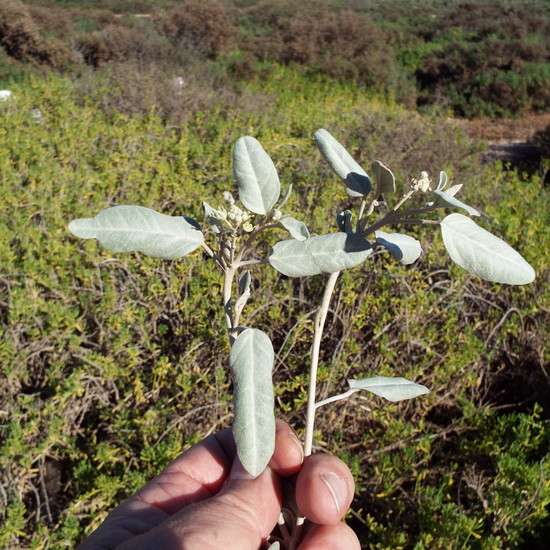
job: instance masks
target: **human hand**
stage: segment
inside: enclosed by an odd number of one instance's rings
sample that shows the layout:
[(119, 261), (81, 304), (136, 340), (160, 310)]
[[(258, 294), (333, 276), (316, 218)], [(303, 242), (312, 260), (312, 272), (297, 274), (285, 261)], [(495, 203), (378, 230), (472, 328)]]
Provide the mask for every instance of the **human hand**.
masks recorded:
[(308, 519), (303, 540), (296, 550), (360, 550), (358, 539), (352, 530), (341, 521), (353, 498), (354, 484), (350, 471), (342, 461), (331, 455), (321, 454), (309, 456), (304, 462), (301, 446), (293, 431), (285, 422), (277, 420), (275, 452), (266, 470), (254, 480), (245, 472), (236, 456), (235, 446), (231, 432), (227, 429), (208, 437), (182, 454), (161, 473), (113, 511), (92, 535), (83, 542), (78, 550), (257, 550), (261, 548), (277, 523), (281, 509), (281, 478), (295, 475), (296, 501), (301, 511)]

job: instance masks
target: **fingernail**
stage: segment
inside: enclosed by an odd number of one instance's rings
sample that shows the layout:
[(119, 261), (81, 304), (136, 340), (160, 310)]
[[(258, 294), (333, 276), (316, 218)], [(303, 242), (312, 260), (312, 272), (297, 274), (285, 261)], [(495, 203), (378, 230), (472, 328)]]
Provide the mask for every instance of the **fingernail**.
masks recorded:
[(342, 516), (342, 510), (343, 506), (346, 501), (347, 491), (344, 481), (336, 474), (332, 472), (326, 472), (328, 473), (321, 474), (320, 477), (327, 487), (334, 501), (338, 514)]
[(300, 458), (300, 463), (303, 463), (304, 459), (304, 452), (303, 447), (301, 442), (297, 436), (294, 432), (289, 432), (289, 436), (294, 443), (295, 443), (298, 448), (300, 452), (301, 460)]

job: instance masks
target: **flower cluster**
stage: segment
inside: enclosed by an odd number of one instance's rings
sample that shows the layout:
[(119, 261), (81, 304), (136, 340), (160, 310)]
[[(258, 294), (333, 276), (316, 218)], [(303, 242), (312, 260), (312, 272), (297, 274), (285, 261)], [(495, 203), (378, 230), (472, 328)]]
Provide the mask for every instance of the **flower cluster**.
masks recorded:
[(430, 180), (427, 171), (422, 171), (418, 179), (412, 178), (410, 186), (413, 191), (419, 191), (423, 193), (427, 193), (434, 190), (431, 186), (432, 180)]
[(211, 224), (217, 221), (216, 225), (220, 226), (219, 222), (227, 224), (231, 230), (241, 228), (246, 232), (251, 232), (254, 228), (250, 220), (252, 217), (250, 213), (237, 206), (234, 198), (230, 192), (224, 192), (223, 195), (224, 199), (228, 204), (227, 208), (223, 206), (217, 209), (213, 209), (210, 213), (208, 217)]

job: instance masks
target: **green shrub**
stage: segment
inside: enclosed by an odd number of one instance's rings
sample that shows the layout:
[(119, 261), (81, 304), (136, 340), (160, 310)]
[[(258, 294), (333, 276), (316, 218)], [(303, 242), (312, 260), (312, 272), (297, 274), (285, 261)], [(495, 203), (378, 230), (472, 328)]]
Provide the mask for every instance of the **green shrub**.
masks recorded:
[(192, 0), (186, 0), (168, 9), (155, 12), (153, 19), (155, 23), (172, 42), (182, 49), (190, 48), (194, 50), (203, 52), (213, 57), (233, 47), (236, 31), (230, 10), (218, 2), (199, 2)]
[(409, 108), (435, 107), (450, 110), (457, 116), (508, 116), (530, 111), (544, 112), (548, 104), (548, 67), (550, 16), (542, 3), (504, 7), (497, 2), (446, 3), (441, 1), (404, 3), (394, 0), (387, 2), (319, 2), (312, 0), (259, 1), (223, 3), (213, 0), (202, 2), (187, 0), (178, 2), (109, 0), (90, 3), (5, 0), (0, 22), (0, 43), (10, 58), (32, 64), (23, 68), (26, 73), (38, 65), (73, 74), (81, 72), (82, 61), (96, 68), (111, 65), (116, 72), (124, 62), (144, 67), (145, 77), (150, 63), (161, 65), (171, 72), (182, 67), (182, 59), (212, 60), (232, 78), (247, 79), (262, 73), (261, 63), (267, 61), (285, 64), (300, 64), (308, 70), (368, 87), (372, 92), (386, 94)]
[(55, 67), (62, 67), (71, 61), (71, 54), (66, 44), (55, 37), (44, 37), (40, 35), (40, 30), (31, 16), (27, 7), (18, 0), (4, 0), (0, 14), (0, 44), (8, 54), (18, 60), (49, 64)]
[[(479, 282), (447, 263), (428, 239), (418, 270), (403, 267), (388, 276), (383, 256), (376, 256), (370, 273), (357, 270), (347, 273), (329, 319), (321, 360), (320, 391), (334, 392), (345, 375), (408, 375), (440, 390), (412, 406), (356, 401), (326, 409), (320, 417), (316, 446), (349, 459), (358, 485), (352, 521), (366, 548), (452, 548), (458, 538), (465, 548), (519, 548), (523, 541), (542, 544), (547, 515), (548, 485), (547, 377), (548, 273), (544, 253), (549, 246), (544, 204), (549, 193), (532, 178), (497, 166), (483, 168), (475, 158), (476, 146), (451, 123), (406, 112), (390, 102), (370, 99), (365, 91), (300, 69), (265, 64), (240, 92), (245, 101), (220, 102), (214, 110), (196, 109), (176, 128), (154, 114), (133, 115), (99, 107), (100, 89), (92, 102), (70, 80), (58, 77), (32, 78), (13, 88), (15, 100), (0, 103), (0, 392), (0, 467), (7, 500), (0, 510), (0, 542), (5, 547), (73, 547), (120, 501), (188, 446), (231, 422), (230, 383), (224, 362), (227, 346), (216, 303), (218, 275), (199, 261), (163, 262), (133, 254), (116, 258), (89, 242), (83, 246), (67, 234), (66, 221), (109, 205), (139, 203), (170, 213), (183, 212), (200, 220), (199, 201), (231, 186), (231, 146), (242, 133), (255, 134), (276, 160), (283, 185), (294, 184), (292, 208), (314, 218), (312, 230), (323, 231), (333, 223), (333, 199), (340, 186), (320, 164), (311, 140), (311, 129), (324, 125), (346, 142), (358, 161), (377, 158), (393, 167), (401, 184), (421, 170), (447, 169), (454, 183), (466, 182), (469, 195), (487, 214), (493, 230), (522, 251), (539, 275), (533, 288), (512, 291)], [(249, 320), (268, 328), (279, 357), (274, 379), (282, 383), (277, 398), (281, 415), (298, 426), (302, 423), (288, 412), (305, 397), (305, 365), (313, 312), (323, 287), (317, 278), (295, 282), (268, 271), (256, 281), (261, 290)], [(37, 105), (43, 113), (43, 124), (36, 124), (31, 111)]]

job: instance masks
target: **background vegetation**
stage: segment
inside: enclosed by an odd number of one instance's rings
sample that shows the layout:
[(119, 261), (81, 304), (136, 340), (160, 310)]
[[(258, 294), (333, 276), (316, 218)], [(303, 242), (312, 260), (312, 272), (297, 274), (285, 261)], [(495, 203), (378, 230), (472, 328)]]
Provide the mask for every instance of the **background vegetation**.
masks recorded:
[[(18, 78), (32, 69), (51, 68), (74, 75), (82, 74), (86, 67), (110, 67), (109, 72), (130, 80), (141, 93), (158, 74), (177, 70), (202, 82), (201, 76), (192, 67), (201, 56), (201, 72), (206, 58), (224, 72), (243, 78), (251, 78), (261, 72), (261, 62), (269, 61), (287, 65), (296, 63), (307, 67), (307, 71), (353, 81), (360, 86), (393, 98), (407, 106), (438, 107), (461, 116), (509, 116), (528, 111), (544, 112), (550, 97), (550, 6), (544, 1), (505, 2), (501, 1), (467, 2), (436, 0), (417, 2), (370, 0), (304, 0), (262, 1), (238, 0), (227, 2), (187, 0), (182, 2), (163, 0), (137, 2), (122, 0), (81, 1), (61, 0), (2, 0), (0, 14), (0, 78)], [(129, 101), (125, 109), (144, 109), (151, 98), (151, 92), (133, 106)], [(168, 113), (181, 110), (171, 102), (161, 107)], [(113, 66), (124, 64), (123, 71), (113, 71)], [(136, 83), (138, 73), (145, 82)], [(98, 87), (103, 79), (95, 80)]]
[[(535, 283), (523, 289), (485, 283), (450, 265), (437, 232), (420, 231), (425, 253), (414, 268), (396, 267), (382, 255), (343, 276), (329, 319), (322, 360), (320, 392), (327, 395), (342, 390), (346, 376), (402, 375), (433, 388), (427, 397), (395, 406), (361, 396), (321, 411), (315, 448), (337, 454), (350, 464), (358, 486), (350, 521), (367, 549), (544, 548), (550, 534), (548, 327), (549, 323), (548, 192), (537, 171), (530, 174), (499, 163), (483, 164), (478, 154), (484, 145), (468, 137), (448, 115), (519, 115), (548, 108), (548, 10), (544, 3), (373, 2), (127, 2), (120, 0), (93, 2), (0, 0), (0, 86), (12, 90), (14, 98), (0, 105), (0, 548), (63, 548), (75, 546), (118, 503), (191, 444), (231, 423), (231, 386), (226, 367), (228, 346), (218, 305), (219, 276), (200, 255), (168, 263), (134, 254), (114, 255), (67, 234), (69, 219), (90, 215), (109, 205), (135, 203), (200, 219), (202, 198), (216, 206), (222, 191), (232, 188), (231, 147), (244, 133), (257, 136), (277, 164), (283, 185), (295, 185), (291, 205), (314, 232), (328, 231), (347, 200), (342, 187), (323, 165), (310, 136), (322, 126), (347, 145), (365, 167), (376, 157), (393, 169), (402, 185), (421, 171), (447, 170), (454, 183), (465, 183), (465, 200), (484, 211), (483, 224), (522, 252), (538, 273)], [(290, 280), (270, 270), (255, 270), (255, 299), (244, 322), (268, 331), (275, 344), (278, 414), (301, 430), (312, 319), (322, 290), (321, 278)], [(547, 152), (548, 132), (539, 132), (532, 140)]]

